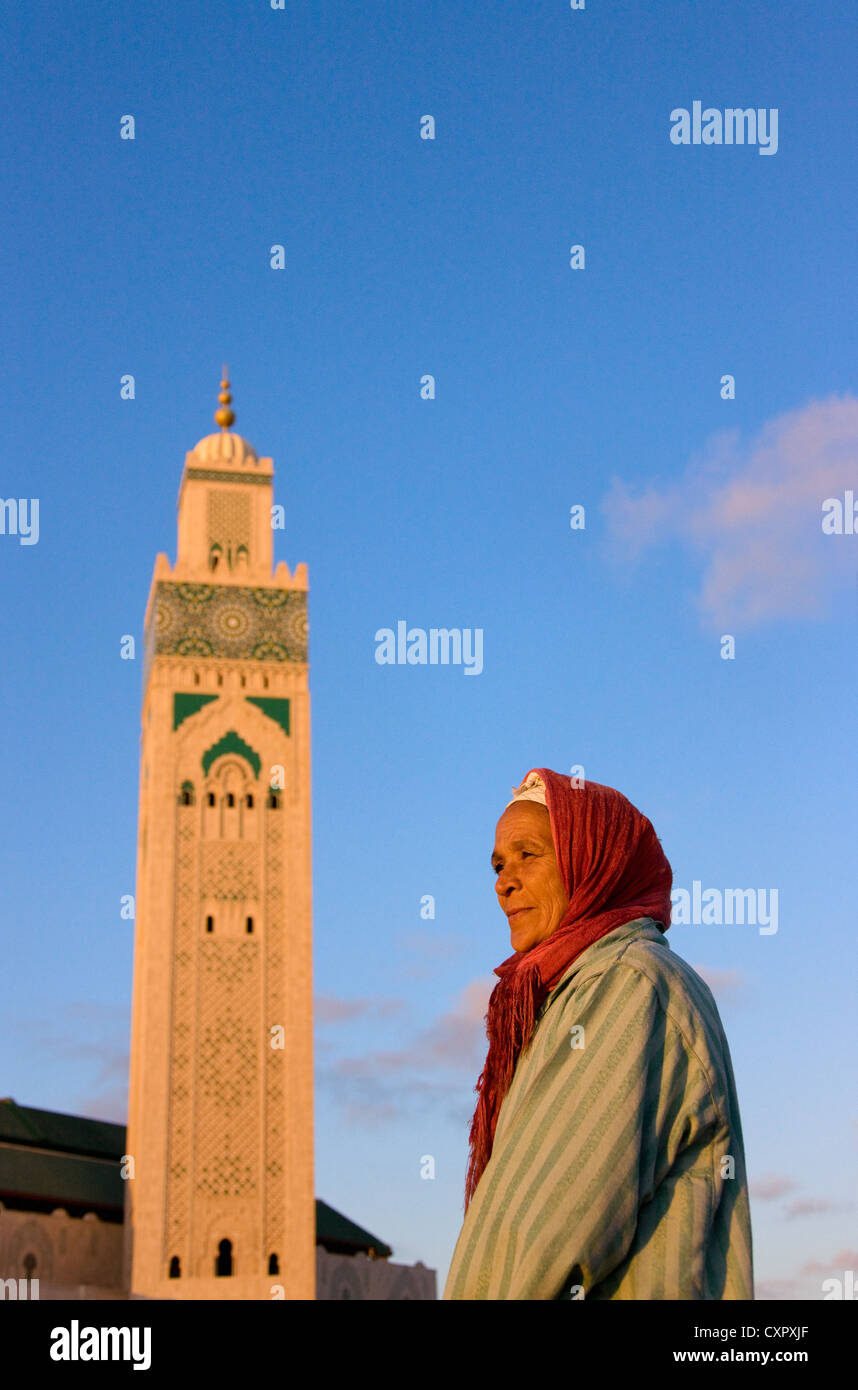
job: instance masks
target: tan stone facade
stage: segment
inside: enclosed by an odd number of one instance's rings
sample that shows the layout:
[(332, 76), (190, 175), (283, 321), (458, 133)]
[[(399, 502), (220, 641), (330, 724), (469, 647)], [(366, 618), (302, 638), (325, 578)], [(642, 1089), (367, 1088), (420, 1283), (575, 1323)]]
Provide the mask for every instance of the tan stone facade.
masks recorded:
[[(72, 1218), (65, 1210), (57, 1209), (50, 1214), (7, 1210), (0, 1203), (0, 1278), (21, 1278), (32, 1267), (38, 1280), (36, 1295), (40, 1298), (81, 1297), (77, 1290), (82, 1285), (88, 1289), (86, 1297), (116, 1297), (124, 1228), (119, 1223), (102, 1221), (95, 1213), (88, 1213), (81, 1218)], [(75, 1289), (64, 1295), (59, 1290)]]
[(419, 1262), (413, 1266), (401, 1265), (385, 1259), (373, 1259), (362, 1253), (351, 1256), (335, 1255), (318, 1246), (316, 1252), (316, 1300), (338, 1301), (348, 1299), (383, 1301), (422, 1300), (436, 1300), (436, 1273)]
[(142, 721), (133, 1016), (128, 1138), (125, 1274), (132, 1296), (180, 1299), (313, 1299), (316, 1267), (313, 1174), (310, 724), (306, 639), (306, 567), (291, 575), (282, 562), (272, 575), (272, 468), (238, 436), (224, 432), (207, 438), (187, 455), (179, 499), (176, 567), (158, 555), (146, 615), (146, 666)]

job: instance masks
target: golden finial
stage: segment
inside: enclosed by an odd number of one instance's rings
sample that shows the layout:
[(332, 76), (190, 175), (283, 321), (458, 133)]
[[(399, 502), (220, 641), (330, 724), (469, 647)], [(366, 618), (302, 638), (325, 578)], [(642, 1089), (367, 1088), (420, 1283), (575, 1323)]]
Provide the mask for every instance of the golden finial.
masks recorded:
[(229, 390), (228, 369), (224, 364), (223, 371), (223, 378), (221, 382), (221, 391), (218, 398), (221, 404), (214, 414), (214, 420), (225, 433), (235, 421), (235, 414), (230, 407), (232, 397)]

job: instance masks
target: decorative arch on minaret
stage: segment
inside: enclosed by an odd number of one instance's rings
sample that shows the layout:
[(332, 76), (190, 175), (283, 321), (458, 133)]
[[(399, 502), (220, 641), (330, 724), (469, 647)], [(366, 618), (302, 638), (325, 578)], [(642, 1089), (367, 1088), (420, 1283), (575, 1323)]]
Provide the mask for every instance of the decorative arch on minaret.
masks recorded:
[(261, 803), (259, 793), (253, 794), (255, 784), (250, 760), (236, 749), (214, 745), (218, 750), (211, 760), (204, 764), (206, 775), (203, 786), (200, 828), (203, 841), (259, 841), (258, 808)]
[(204, 775), (208, 776), (209, 770), (213, 762), (218, 758), (227, 753), (233, 753), (245, 759), (253, 769), (254, 779), (258, 780), (261, 766), (261, 757), (235, 730), (231, 730), (226, 733), (216, 742), (209, 747), (203, 755), (202, 764)]

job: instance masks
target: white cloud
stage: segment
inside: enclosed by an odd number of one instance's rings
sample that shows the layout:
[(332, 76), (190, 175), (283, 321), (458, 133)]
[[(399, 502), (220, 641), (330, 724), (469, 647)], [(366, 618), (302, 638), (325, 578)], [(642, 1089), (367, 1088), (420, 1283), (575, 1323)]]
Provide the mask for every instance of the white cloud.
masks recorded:
[(473, 1090), (487, 1050), (484, 1021), (490, 993), (497, 980), (496, 976), (475, 978), (458, 993), (450, 1008), (429, 1025), (417, 1030), (404, 1046), (330, 1058), (317, 1071), (317, 1081), (342, 1109), (348, 1124), (372, 1126), (386, 1120), (405, 1116), (413, 1106), (430, 1107), (437, 1113), (440, 1105), (454, 1107), (457, 1124), (474, 1106)]
[(829, 496), (843, 498), (846, 488), (858, 492), (858, 398), (847, 395), (814, 402), (767, 422), (752, 441), (743, 444), (737, 431), (719, 433), (690, 462), (680, 481), (662, 488), (650, 487), (637, 497), (616, 477), (602, 504), (615, 557), (635, 560), (647, 547), (678, 539), (698, 556), (702, 566), (698, 602), (705, 622), (726, 630), (774, 619), (823, 618), (831, 595), (838, 586), (853, 580), (858, 552), (858, 537), (822, 533), (822, 504)]
[(400, 999), (368, 998), (357, 998), (347, 999), (332, 995), (319, 994), (314, 997), (314, 1017), (317, 1024), (348, 1022), (360, 1017), (372, 1017), (385, 1018), (400, 1013), (405, 1003)]
[(788, 1218), (832, 1212), (842, 1210), (841, 1204), (824, 1198), (795, 1198), (785, 1205), (785, 1213)]
[(795, 1188), (797, 1184), (794, 1180), (784, 1175), (768, 1174), (750, 1183), (750, 1194), (753, 1201), (767, 1201), (776, 1199)]
[(827, 1260), (812, 1259), (807, 1261), (792, 1275), (769, 1278), (762, 1276), (755, 1278), (755, 1298), (760, 1300), (801, 1301), (824, 1301), (831, 1298), (831, 1289), (824, 1286), (829, 1279), (839, 1280), (842, 1293), (846, 1291), (846, 1271), (858, 1271), (858, 1251), (847, 1247), (836, 1252)]
[(732, 968), (722, 969), (694, 963), (693, 968), (709, 987), (716, 999), (722, 1001), (733, 998), (740, 990), (745, 981), (741, 971)]
[(851, 1248), (843, 1248), (833, 1254), (828, 1261), (811, 1260), (803, 1266), (801, 1273), (807, 1275), (819, 1274), (829, 1276), (844, 1272), (848, 1269), (858, 1272), (858, 1250)]

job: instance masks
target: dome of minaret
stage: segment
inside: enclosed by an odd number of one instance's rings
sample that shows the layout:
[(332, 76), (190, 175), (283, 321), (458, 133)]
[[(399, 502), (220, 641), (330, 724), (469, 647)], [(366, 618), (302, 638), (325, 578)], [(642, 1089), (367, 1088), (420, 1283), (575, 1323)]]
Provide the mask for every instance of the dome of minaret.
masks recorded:
[(207, 436), (199, 441), (191, 452), (194, 456), (194, 461), (207, 466), (214, 464), (228, 463), (233, 466), (240, 466), (245, 463), (258, 464), (258, 455), (250, 443), (238, 434), (222, 431)]
[(225, 464), (235, 467), (248, 463), (258, 464), (257, 451), (242, 437), (228, 431), (235, 420), (235, 414), (231, 407), (230, 385), (226, 366), (224, 366), (218, 408), (214, 414), (214, 420), (220, 427), (220, 432), (208, 435), (199, 441), (189, 455), (194, 461), (208, 466)]

